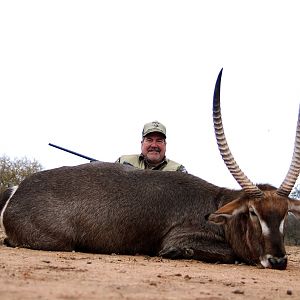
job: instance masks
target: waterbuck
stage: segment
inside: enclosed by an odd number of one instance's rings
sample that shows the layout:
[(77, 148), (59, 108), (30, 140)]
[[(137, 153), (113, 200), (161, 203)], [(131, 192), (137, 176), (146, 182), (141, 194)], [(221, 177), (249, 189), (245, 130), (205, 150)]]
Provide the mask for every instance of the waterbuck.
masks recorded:
[(300, 118), (298, 114), (297, 131), (293, 158), (287, 175), (279, 189), (269, 185), (254, 185), (239, 168), (230, 151), (223, 130), (220, 107), (221, 70), (216, 83), (213, 104), (214, 126), (219, 150), (227, 167), (242, 189), (235, 190), (219, 187), (195, 176), (178, 172), (167, 172), (136, 169), (132, 167), (112, 163), (96, 162), (70, 167), (63, 167), (39, 172), (27, 178), (17, 187), (7, 190), (0, 196), (1, 224), (6, 235), (5, 242), (8, 246), (57, 251), (77, 251), (98, 253), (139, 254), (176, 258), (194, 259), (209, 262), (232, 263), (236, 261), (259, 265), (267, 268), (282, 269), (287, 268), (287, 258), (284, 245), (284, 224), (288, 211), (300, 217), (300, 202), (289, 198), (288, 196), (298, 176), (300, 168)]

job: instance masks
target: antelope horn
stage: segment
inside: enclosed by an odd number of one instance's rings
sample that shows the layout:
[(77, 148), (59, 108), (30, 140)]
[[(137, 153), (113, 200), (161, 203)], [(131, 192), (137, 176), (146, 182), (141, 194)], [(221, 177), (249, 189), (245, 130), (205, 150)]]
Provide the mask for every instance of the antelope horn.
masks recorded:
[(290, 193), (299, 175), (300, 169), (300, 108), (299, 106), (298, 119), (297, 124), (295, 141), (294, 146), (294, 150), (293, 154), (292, 161), (287, 174), (283, 182), (276, 192), (279, 195), (284, 196), (288, 196)]
[(233, 156), (228, 146), (224, 131), (222, 121), (220, 103), (220, 90), (222, 73), (223, 69), (221, 69), (216, 82), (215, 87), (213, 101), (213, 115), (214, 127), (218, 148), (225, 164), (232, 175), (245, 192), (248, 195), (252, 197), (262, 197), (263, 193), (257, 186), (253, 184), (241, 170), (238, 165), (235, 161)]

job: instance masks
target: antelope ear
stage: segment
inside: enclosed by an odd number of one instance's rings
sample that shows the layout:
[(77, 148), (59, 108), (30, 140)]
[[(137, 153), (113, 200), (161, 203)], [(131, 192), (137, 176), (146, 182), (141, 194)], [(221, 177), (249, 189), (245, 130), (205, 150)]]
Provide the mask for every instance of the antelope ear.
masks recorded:
[(232, 217), (245, 212), (248, 210), (248, 201), (244, 199), (236, 199), (223, 206), (220, 208), (215, 212), (206, 216), (206, 220), (207, 220), (218, 225), (222, 225), (226, 223)]
[(300, 219), (300, 201), (298, 200), (293, 199), (289, 199), (288, 207), (289, 211), (290, 212), (295, 215), (296, 218), (299, 219)]

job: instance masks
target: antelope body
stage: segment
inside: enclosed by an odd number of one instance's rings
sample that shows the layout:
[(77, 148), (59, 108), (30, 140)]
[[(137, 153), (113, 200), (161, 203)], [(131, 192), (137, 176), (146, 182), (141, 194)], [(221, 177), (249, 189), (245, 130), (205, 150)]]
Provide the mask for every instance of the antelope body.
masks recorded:
[(65, 167), (39, 172), (25, 179), (18, 188), (9, 189), (0, 196), (1, 224), (6, 234), (5, 244), (14, 247), (24, 247), (35, 249), (61, 251), (80, 251), (98, 253), (139, 254), (156, 255), (169, 258), (187, 258), (210, 262), (233, 263), (237, 261), (260, 265), (267, 268), (285, 269), (287, 265), (287, 258), (284, 246), (284, 224), (288, 211), (300, 217), (300, 201), (290, 199), (288, 196), (299, 174), (299, 158), (300, 122), (298, 116), (298, 122), (294, 154), (288, 174), (279, 188), (268, 185), (253, 185), (235, 163), (224, 136), (220, 110), (220, 97), (221, 71), (217, 81), (214, 96), (214, 123), (218, 146), (224, 161), (230, 171), (242, 188), (241, 190), (233, 190), (219, 187), (195, 176), (178, 172), (165, 172), (146, 170), (140, 170), (127, 166), (111, 163), (95, 162), (72, 167)]

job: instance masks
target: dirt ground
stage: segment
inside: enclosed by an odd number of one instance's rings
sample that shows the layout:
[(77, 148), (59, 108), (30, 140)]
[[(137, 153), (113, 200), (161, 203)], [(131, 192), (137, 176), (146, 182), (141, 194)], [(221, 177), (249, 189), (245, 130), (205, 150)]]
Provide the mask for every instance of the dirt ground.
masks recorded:
[(196, 261), (162, 259), (157, 257), (105, 255), (81, 253), (51, 252), (7, 247), (3, 245), (3, 233), (0, 231), (0, 299), (65, 299), (69, 300), (82, 299), (208, 299), (300, 299), (300, 247), (287, 247), (289, 262), (287, 270), (283, 271), (262, 269), (253, 266), (239, 265), (209, 264)]

